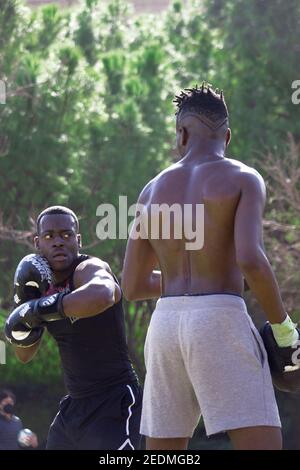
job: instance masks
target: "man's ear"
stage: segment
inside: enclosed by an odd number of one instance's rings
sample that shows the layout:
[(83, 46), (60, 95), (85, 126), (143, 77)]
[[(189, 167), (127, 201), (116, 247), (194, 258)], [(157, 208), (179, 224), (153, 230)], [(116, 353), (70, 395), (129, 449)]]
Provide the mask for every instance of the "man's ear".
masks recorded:
[(225, 143), (226, 147), (229, 145), (231, 138), (231, 129), (229, 128), (228, 127), (226, 135), (226, 139)]
[(180, 129), (180, 145), (183, 147), (185, 147), (187, 143), (188, 139), (188, 132), (186, 127), (182, 126)]
[(77, 242), (80, 249), (82, 246), (81, 234), (77, 234)]
[(34, 245), (37, 251), (38, 249), (39, 251), (39, 238), (40, 237), (36, 236), (34, 238)]

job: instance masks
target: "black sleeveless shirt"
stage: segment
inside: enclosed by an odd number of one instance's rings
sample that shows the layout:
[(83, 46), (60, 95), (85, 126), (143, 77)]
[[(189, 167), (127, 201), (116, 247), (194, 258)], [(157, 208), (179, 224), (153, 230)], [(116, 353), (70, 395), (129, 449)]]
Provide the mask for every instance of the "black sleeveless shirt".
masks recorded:
[[(54, 337), (58, 346), (64, 372), (66, 386), (70, 395), (74, 398), (81, 398), (98, 394), (117, 384), (137, 382), (137, 378), (128, 355), (128, 351), (126, 339), (124, 315), (121, 298), (119, 302), (98, 315), (84, 318), (69, 317), (65, 319), (47, 323), (48, 332)], [(73, 278), (76, 267), (82, 262), (90, 258), (86, 255), (80, 255), (74, 264), (74, 268), (70, 277), (62, 283), (51, 286), (46, 295), (61, 291), (70, 292), (74, 290)]]

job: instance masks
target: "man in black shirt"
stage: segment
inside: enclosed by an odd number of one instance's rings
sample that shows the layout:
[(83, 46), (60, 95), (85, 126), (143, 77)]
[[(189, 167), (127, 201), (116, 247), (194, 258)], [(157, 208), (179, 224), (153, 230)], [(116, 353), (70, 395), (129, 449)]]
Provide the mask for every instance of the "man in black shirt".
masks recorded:
[[(39, 254), (26, 256), (18, 266), (15, 277), (15, 302), (18, 306), (11, 314), (6, 324), (6, 338), (16, 345), (16, 353), (21, 362), (28, 362), (34, 355), (38, 348), (45, 327), (54, 338), (59, 348), (68, 394), (60, 403), (60, 410), (50, 428), (47, 443), (47, 449), (89, 449), (106, 450), (110, 449), (131, 450), (138, 448), (140, 442), (139, 427), (142, 397), (137, 378), (129, 358), (126, 341), (121, 289), (108, 264), (97, 258), (79, 254), (80, 240), (78, 219), (72, 211), (62, 206), (55, 206), (47, 209), (40, 214), (37, 220), (37, 234), (35, 241)], [(27, 300), (29, 295), (36, 300)]]

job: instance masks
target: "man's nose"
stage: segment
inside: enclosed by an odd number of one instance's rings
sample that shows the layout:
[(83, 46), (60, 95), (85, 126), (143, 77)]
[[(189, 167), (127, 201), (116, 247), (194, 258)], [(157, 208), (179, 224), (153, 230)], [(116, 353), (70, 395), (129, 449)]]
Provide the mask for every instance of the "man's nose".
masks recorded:
[(53, 238), (53, 246), (56, 247), (60, 246), (64, 246), (64, 241), (62, 237), (61, 236), (57, 236)]

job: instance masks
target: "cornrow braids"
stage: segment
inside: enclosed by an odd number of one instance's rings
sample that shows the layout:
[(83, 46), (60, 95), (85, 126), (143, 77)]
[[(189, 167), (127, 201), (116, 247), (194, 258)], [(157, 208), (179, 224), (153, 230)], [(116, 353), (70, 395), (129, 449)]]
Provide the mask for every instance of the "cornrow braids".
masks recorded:
[(227, 121), (229, 116), (224, 97), (223, 90), (213, 89), (211, 84), (204, 81), (199, 89), (196, 84), (195, 88), (188, 88), (181, 91), (180, 95), (176, 95), (173, 101), (177, 106), (177, 110), (176, 115), (178, 120), (182, 116), (188, 114), (192, 114), (196, 116), (213, 130), (215, 130)]

